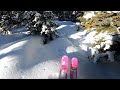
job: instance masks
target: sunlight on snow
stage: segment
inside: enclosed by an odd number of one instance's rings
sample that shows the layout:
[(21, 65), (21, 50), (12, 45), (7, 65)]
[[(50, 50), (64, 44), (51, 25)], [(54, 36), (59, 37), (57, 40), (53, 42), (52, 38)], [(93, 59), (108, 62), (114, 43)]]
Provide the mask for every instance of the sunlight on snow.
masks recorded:
[(68, 53), (77, 52), (78, 50), (73, 46), (68, 46), (66, 49), (67, 54)]
[(93, 43), (94, 41), (94, 37), (93, 37), (96, 33), (96, 31), (93, 31), (91, 32), (86, 36), (84, 41), (81, 42), (83, 43)]
[(82, 48), (80, 49), (87, 51), (88, 47), (85, 45), (78, 45)]
[(90, 13), (85, 14), (87, 15), (82, 16), (87, 19), (91, 18), (96, 15), (94, 13), (92, 10)]
[(9, 60), (9, 61), (15, 59), (19, 57), (16, 56), (7, 56), (5, 57), (1, 59), (0, 58), (0, 63), (1, 63), (5, 62)]
[(67, 26), (68, 25), (62, 25), (57, 28), (55, 29), (60, 29)]
[(23, 41), (19, 42), (8, 47), (0, 51), (0, 55), (5, 54), (10, 52), (16, 48), (23, 46), (27, 41)]
[(74, 34), (69, 36), (71, 37), (69, 38), (76, 39), (82, 38), (78, 35)]
[(69, 38), (76, 39), (83, 38), (81, 36), (86, 34), (87, 32), (85, 30), (82, 32), (78, 32), (69, 36)]

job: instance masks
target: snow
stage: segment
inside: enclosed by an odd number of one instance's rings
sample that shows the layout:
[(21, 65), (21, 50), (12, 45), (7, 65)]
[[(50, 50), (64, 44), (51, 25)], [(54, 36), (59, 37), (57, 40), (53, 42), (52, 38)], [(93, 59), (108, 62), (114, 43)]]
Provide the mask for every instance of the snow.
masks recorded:
[[(76, 31), (77, 24), (67, 21), (54, 21), (60, 25), (58, 28), (56, 28), (60, 34), (60, 37), (52, 41), (45, 45), (43, 45), (42, 38), (39, 36), (30, 36), (28, 35), (23, 27), (19, 29), (15, 30), (13, 30), (14, 34), (13, 35), (3, 36), (1, 34), (0, 39), (0, 78), (11, 79), (58, 79), (60, 66), (60, 61), (62, 56), (64, 55), (68, 55), (70, 59), (73, 57), (77, 57), (79, 61), (78, 76), (78, 78), (83, 78), (81, 79), (90, 78), (105, 78), (105, 74), (107, 79), (108, 73), (101, 70), (107, 70), (108, 67), (106, 67), (106, 69), (99, 65), (97, 67), (93, 62), (89, 61), (88, 56), (92, 56), (90, 55), (94, 53), (93, 52), (91, 48), (89, 43), (91, 43), (95, 40), (94, 39), (95, 30), (93, 30), (89, 33), (84, 30)], [(114, 66), (112, 69), (108, 69), (108, 72), (113, 72), (111, 76), (113, 78), (115, 78), (115, 75), (117, 75), (119, 79), (120, 74), (119, 71), (115, 70), (114, 71)], [(114, 65), (117, 66), (118, 68), (118, 65)], [(110, 60), (113, 61), (113, 60), (114, 59)], [(69, 71), (68, 75), (70, 73)]]
[(94, 62), (96, 63), (100, 57), (103, 57), (107, 55), (107, 53), (98, 53), (100, 54), (96, 54), (94, 58)]
[(88, 12), (86, 15), (82, 16), (86, 19), (93, 18), (91, 17), (95, 16), (94, 11), (92, 11)]
[(100, 57), (103, 57), (108, 55), (108, 59), (110, 62), (114, 62), (115, 61), (114, 58), (115, 51), (110, 52), (110, 51), (105, 52), (107, 53), (100, 53), (95, 55), (94, 62), (96, 63)]
[(108, 60), (110, 60), (110, 62), (114, 62), (115, 61), (114, 58), (115, 51), (110, 52), (110, 51), (105, 52), (108, 54)]

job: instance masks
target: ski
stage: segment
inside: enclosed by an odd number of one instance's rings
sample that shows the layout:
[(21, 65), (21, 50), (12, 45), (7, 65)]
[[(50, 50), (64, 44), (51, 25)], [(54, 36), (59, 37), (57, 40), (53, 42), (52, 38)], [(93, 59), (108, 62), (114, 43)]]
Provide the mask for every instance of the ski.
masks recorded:
[(75, 57), (74, 56), (71, 60), (70, 67), (70, 79), (77, 79), (77, 75), (78, 67), (78, 59)]
[(68, 64), (69, 60), (68, 56), (64, 55), (61, 60), (61, 64), (60, 69), (59, 79), (67, 79), (68, 77)]

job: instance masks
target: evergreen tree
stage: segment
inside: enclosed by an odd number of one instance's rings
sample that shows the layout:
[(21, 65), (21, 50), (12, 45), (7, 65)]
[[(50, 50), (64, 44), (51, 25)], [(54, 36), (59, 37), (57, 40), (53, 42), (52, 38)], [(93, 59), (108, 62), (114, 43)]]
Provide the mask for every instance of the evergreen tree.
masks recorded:
[[(86, 29), (85, 30), (89, 31), (88, 32), (92, 30), (92, 28), (95, 28), (96, 30), (96, 35), (94, 37), (98, 36), (101, 33), (107, 32), (107, 35), (110, 35), (108, 36), (113, 38), (109, 40), (110, 39), (105, 39), (107, 38), (103, 36), (102, 35), (100, 39), (100, 36), (98, 40), (97, 38), (96, 40), (93, 44), (92, 42), (92, 47), (95, 48), (97, 48), (96, 51), (97, 49), (98, 53), (96, 53), (94, 58), (96, 62), (97, 58), (98, 59), (97, 57), (100, 57), (101, 54), (101, 58), (103, 53), (103, 55), (105, 54), (109, 56), (110, 54), (111, 53), (112, 53), (111, 55), (116, 56), (117, 58), (116, 54), (118, 55), (119, 52), (120, 54), (120, 50), (119, 47), (120, 49), (119, 43), (120, 45), (120, 34), (119, 36), (120, 32), (119, 28), (120, 26), (120, 16), (118, 11), (117, 13), (104, 11), (98, 11), (100, 12), (95, 12), (96, 15), (93, 17), (88, 19), (82, 18), (84, 17), (79, 18), (82, 22), (82, 27)], [(100, 48), (98, 48), (96, 47), (100, 46)], [(115, 53), (112, 52), (115, 51)], [(112, 43), (109, 42), (111, 41)], [(108, 42), (110, 43), (107, 43)]]

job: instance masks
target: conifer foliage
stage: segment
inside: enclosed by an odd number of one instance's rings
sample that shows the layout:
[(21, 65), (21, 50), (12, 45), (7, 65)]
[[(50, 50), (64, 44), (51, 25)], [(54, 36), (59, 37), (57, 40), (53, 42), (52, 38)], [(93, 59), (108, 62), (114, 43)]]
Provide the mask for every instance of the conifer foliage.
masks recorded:
[[(94, 58), (94, 62), (96, 62), (102, 60), (110, 61), (112, 62), (116, 60), (117, 61), (119, 61), (117, 57), (119, 57), (120, 51), (120, 45), (119, 47), (120, 41), (120, 12), (117, 12), (115, 13), (111, 11), (112, 12), (104, 11), (97, 11), (99, 12), (94, 12), (95, 14), (96, 15), (92, 17), (88, 19), (87, 19), (83, 17), (80, 17), (79, 20), (81, 20), (82, 23), (81, 24), (82, 27), (89, 32), (91, 32), (91, 29), (92, 31), (94, 27), (96, 31), (96, 34), (94, 36), (95, 40), (91, 45), (92, 48), (95, 49), (95, 52), (93, 56)], [(106, 57), (107, 55), (107, 59)]]

